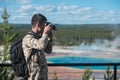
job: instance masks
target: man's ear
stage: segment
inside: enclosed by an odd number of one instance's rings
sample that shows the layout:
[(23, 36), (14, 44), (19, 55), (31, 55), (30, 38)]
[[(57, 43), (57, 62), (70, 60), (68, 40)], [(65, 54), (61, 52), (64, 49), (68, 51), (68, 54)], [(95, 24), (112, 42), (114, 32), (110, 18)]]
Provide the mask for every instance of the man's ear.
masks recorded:
[(38, 23), (36, 23), (36, 27), (39, 27), (41, 25)]

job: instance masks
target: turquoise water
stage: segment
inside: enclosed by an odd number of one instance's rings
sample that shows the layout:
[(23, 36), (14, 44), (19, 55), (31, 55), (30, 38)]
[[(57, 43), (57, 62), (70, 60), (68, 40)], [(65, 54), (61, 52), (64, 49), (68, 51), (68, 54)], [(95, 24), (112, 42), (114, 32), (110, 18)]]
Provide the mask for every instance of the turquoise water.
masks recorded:
[[(114, 59), (109, 59), (97, 58), (83, 57), (67, 56), (62, 56), (64, 57), (60, 57), (48, 58), (47, 59), (48, 62), (59, 63), (119, 63), (120, 61), (120, 60)], [(89, 68), (96, 70), (105, 70), (106, 68), (106, 66), (92, 66)], [(76, 67), (71, 67), (74, 68), (84, 69), (87, 67), (83, 66), (74, 66)], [(117, 68), (120, 69), (120, 66)], [(112, 69), (113, 69), (112, 65), (111, 68)]]

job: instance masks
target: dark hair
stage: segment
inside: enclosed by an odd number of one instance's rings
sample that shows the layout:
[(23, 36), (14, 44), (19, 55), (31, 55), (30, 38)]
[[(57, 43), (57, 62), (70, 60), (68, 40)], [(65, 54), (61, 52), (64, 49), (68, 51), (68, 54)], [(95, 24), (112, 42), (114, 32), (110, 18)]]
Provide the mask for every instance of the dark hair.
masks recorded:
[(44, 15), (40, 14), (34, 14), (31, 20), (31, 24), (34, 26), (36, 23), (40, 22), (41, 23), (45, 21), (47, 21), (47, 19)]

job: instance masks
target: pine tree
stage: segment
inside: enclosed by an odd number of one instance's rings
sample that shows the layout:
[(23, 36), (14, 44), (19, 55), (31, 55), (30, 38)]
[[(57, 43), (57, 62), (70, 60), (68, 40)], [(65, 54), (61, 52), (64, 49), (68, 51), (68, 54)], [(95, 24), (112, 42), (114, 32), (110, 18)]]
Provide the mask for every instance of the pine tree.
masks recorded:
[(82, 80), (89, 80), (92, 74), (92, 72), (88, 66), (85, 70), (85, 71), (82, 77)]
[(53, 76), (53, 80), (58, 80), (57, 74), (55, 70), (54, 72)]
[(104, 75), (104, 80), (113, 80), (114, 78), (114, 77), (111, 70), (110, 71), (110, 66), (108, 66), (106, 70), (106, 73)]
[[(13, 27), (13, 25), (8, 23), (8, 19), (10, 16), (8, 13), (6, 8), (5, 8), (1, 17), (3, 19), (3, 23), (0, 24), (0, 29), (3, 33), (3, 40), (0, 41), (3, 41), (4, 49), (4, 51), (0, 54), (4, 54), (3, 58), (0, 58), (0, 60), (2, 63), (6, 63), (9, 59), (9, 43), (16, 38), (17, 34), (13, 33), (15, 34), (10, 34), (10, 31)], [(10, 69), (12, 68), (5, 67), (1, 67), (0, 70), (0, 79), (3, 80), (13, 80), (13, 76), (15, 76), (11, 73)]]
[(10, 31), (13, 27), (13, 25), (8, 23), (8, 19), (10, 16), (8, 13), (6, 8), (5, 8), (3, 13), (1, 17), (2, 17), (3, 21), (4, 22), (0, 25), (0, 29), (3, 33), (3, 38), (2, 42), (3, 40), (4, 49), (3, 54), (4, 52), (3, 63), (8, 60), (8, 56), (9, 50), (8, 51), (9, 46), (9, 43), (16, 38), (17, 34), (16, 33), (10, 34)]
[(95, 80), (95, 76), (93, 76), (93, 80)]

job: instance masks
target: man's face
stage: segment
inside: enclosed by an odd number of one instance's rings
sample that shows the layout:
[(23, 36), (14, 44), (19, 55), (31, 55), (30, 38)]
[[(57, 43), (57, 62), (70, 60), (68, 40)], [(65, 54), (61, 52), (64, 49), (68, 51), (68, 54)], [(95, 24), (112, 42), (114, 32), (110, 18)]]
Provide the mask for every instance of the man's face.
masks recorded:
[(38, 24), (38, 30), (37, 28), (38, 33), (43, 33), (45, 25), (44, 27), (45, 22), (44, 24), (44, 22)]

